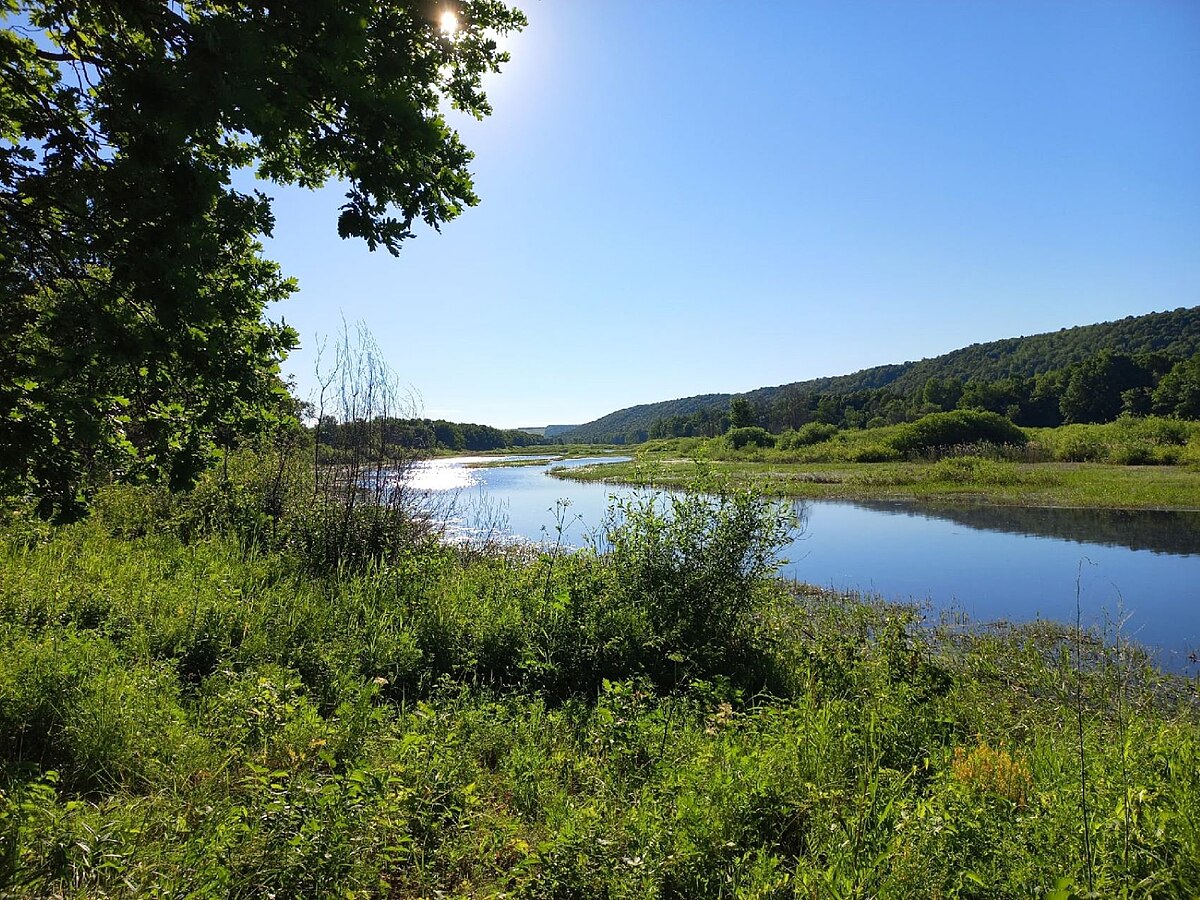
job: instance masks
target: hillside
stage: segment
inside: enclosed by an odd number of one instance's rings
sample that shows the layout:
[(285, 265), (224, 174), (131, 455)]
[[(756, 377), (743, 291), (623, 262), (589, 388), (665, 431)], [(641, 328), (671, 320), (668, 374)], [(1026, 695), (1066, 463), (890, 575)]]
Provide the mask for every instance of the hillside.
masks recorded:
[(707, 409), (721, 409), (727, 407), (732, 394), (708, 394), (655, 403), (638, 405), (610, 413), (592, 422), (581, 425), (558, 436), (564, 441), (572, 443), (625, 443), (627, 434), (639, 430), (648, 430), (651, 424), (658, 418), (676, 415), (686, 416)]
[[(928, 379), (953, 377), (991, 381), (1012, 376), (1026, 377), (1072, 365), (1105, 349), (1130, 354), (1158, 352), (1179, 360), (1200, 351), (1200, 306), (1063, 329), (1058, 331), (970, 345), (933, 358), (878, 366), (848, 374), (759, 388), (741, 395), (759, 405), (770, 405), (783, 391), (839, 395), (885, 387), (901, 395), (911, 395), (921, 390)], [(706, 409), (724, 412), (734, 394), (721, 393), (643, 404), (619, 410), (580, 426), (560, 437), (571, 442), (624, 442), (642, 432), (648, 432), (657, 420), (675, 416), (687, 416)]]

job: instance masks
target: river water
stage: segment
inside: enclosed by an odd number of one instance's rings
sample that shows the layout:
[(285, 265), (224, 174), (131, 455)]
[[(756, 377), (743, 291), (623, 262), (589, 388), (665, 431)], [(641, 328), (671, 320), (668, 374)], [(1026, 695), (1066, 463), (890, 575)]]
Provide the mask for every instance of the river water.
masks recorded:
[[(872, 593), (887, 599), (927, 603), (933, 613), (960, 616), (974, 622), (1049, 620), (1075, 622), (1077, 591), (1084, 624), (1113, 630), (1120, 622), (1122, 635), (1154, 649), (1161, 665), (1180, 672), (1200, 673), (1193, 656), (1200, 647), (1200, 513), (1018, 508), (977, 505), (935, 505), (906, 502), (807, 501), (797, 506), (804, 526), (782, 555), (781, 575), (819, 586)], [(454, 497), (454, 523), (463, 535), (487, 532), (536, 541), (556, 541), (560, 524), (565, 544), (582, 547), (601, 527), (612, 496), (629, 494), (636, 489), (548, 477), (546, 467), (468, 468), (477, 458), (464, 457), (423, 463), (408, 482), (442, 501)], [(555, 462), (566, 467), (594, 463), (596, 458)]]

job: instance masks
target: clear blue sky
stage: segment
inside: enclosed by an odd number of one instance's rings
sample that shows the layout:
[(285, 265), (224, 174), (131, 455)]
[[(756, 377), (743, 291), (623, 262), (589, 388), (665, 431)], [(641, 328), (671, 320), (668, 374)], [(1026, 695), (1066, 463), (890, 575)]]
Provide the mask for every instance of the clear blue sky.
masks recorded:
[(488, 84), (495, 115), (461, 123), (482, 203), (436, 233), (424, 228), (396, 259), (335, 235), (340, 188), (311, 193), (273, 188), (278, 224), (267, 252), (300, 280), (301, 292), (271, 313), (300, 329), (304, 347), (286, 363), (305, 395), (311, 388), (315, 340), (346, 321), (367, 323), (402, 380), (421, 392), (425, 415), (506, 427), (584, 422), (629, 405), (710, 392), (734, 392), (936, 355), (968, 344), (1200, 303), (1200, 1), (1049, 2), (773, 2), (546, 0), (522, 3), (531, 24), (509, 43), (513, 62)]

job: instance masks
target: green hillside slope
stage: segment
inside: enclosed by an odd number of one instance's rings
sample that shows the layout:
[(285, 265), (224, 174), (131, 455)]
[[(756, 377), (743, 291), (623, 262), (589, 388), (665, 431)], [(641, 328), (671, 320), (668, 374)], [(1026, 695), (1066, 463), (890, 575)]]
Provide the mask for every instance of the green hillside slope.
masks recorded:
[[(928, 379), (953, 377), (991, 381), (1012, 376), (1029, 376), (1069, 366), (1106, 349), (1129, 354), (1159, 352), (1179, 360), (1200, 351), (1200, 310), (1199, 306), (1033, 335), (975, 344), (933, 358), (874, 367), (849, 374), (757, 389), (741, 395), (759, 405), (769, 405), (784, 391), (840, 395), (885, 387), (901, 395), (912, 395), (921, 390)], [(709, 394), (640, 405), (616, 411), (560, 436), (570, 442), (633, 442), (644, 439), (656, 420), (707, 410), (725, 411), (733, 394)]]
[(731, 394), (707, 394), (661, 402), (638, 405), (610, 413), (592, 422), (582, 425), (558, 436), (564, 441), (574, 443), (617, 443), (636, 442), (645, 439), (645, 433), (656, 419), (676, 415), (687, 416), (706, 409), (720, 410), (728, 406)]

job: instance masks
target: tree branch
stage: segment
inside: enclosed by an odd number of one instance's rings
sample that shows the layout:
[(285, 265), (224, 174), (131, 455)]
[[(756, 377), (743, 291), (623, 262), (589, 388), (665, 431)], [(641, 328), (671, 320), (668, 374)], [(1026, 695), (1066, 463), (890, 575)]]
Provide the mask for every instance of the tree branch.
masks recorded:
[(53, 62), (83, 63), (99, 67), (104, 66), (104, 61), (96, 57), (84, 54), (75, 54), (68, 52), (54, 52), (38, 48), (34, 51), (40, 59)]

